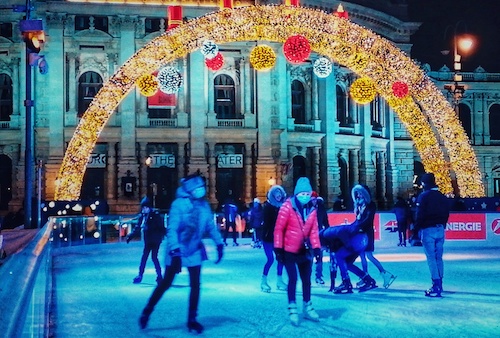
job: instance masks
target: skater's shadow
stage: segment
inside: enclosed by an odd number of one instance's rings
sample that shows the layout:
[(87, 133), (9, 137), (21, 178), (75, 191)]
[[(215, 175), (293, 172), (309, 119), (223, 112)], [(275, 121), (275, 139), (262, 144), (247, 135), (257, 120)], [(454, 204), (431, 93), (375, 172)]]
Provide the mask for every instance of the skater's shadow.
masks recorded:
[(338, 307), (340, 308), (322, 309), (316, 309), (317, 312), (320, 317), (320, 318), (324, 318), (328, 319), (337, 320), (341, 319), (344, 314), (349, 311), (345, 308), (342, 308)]

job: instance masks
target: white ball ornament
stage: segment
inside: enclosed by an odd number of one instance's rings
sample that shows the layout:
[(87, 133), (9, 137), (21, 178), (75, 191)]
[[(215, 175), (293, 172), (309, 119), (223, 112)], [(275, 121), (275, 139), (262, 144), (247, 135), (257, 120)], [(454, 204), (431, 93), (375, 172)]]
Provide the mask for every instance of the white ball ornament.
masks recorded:
[(329, 76), (331, 74), (332, 70), (332, 64), (330, 60), (324, 57), (320, 57), (314, 62), (313, 66), (313, 70), (316, 76), (320, 78), (325, 78)]

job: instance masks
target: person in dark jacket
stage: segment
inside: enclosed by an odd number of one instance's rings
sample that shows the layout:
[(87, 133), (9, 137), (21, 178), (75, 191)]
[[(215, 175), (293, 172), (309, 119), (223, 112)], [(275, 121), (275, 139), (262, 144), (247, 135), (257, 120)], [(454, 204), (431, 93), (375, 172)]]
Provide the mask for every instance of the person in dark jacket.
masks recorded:
[[(263, 246), (267, 261), (264, 266), (261, 281), (261, 291), (266, 292), (270, 292), (271, 288), (268, 284), (267, 279), (269, 271), (274, 261), (273, 245), (274, 239), (274, 231), (277, 217), (280, 208), (286, 199), (286, 191), (279, 185), (273, 185), (267, 193), (267, 200), (263, 206), (263, 215), (262, 238)], [(277, 264), (277, 282), (276, 286), (278, 290), (287, 291), (288, 285), (283, 280), (282, 274), (284, 266), (282, 262), (278, 261)]]
[(157, 276), (156, 280), (159, 284), (162, 279), (162, 274), (160, 264), (158, 258), (158, 253), (160, 245), (166, 233), (163, 217), (160, 216), (157, 212), (153, 211), (152, 204), (148, 197), (144, 197), (140, 202), (141, 212), (136, 225), (131, 233), (126, 238), (127, 245), (131, 239), (143, 232), (144, 247), (139, 268), (139, 273), (133, 280), (133, 284), (141, 283), (145, 269), (146, 263), (149, 255), (151, 252), (151, 258), (154, 264)]
[(225, 202), (222, 207), (224, 213), (225, 221), (225, 229), (223, 242), (227, 247), (227, 239), (229, 232), (229, 228), (232, 228), (233, 246), (238, 246), (237, 239), (236, 222), (236, 218), (238, 215), (238, 208), (234, 200), (230, 196)]
[(403, 198), (399, 196), (395, 205), (394, 206), (393, 211), (396, 217), (398, 232), (399, 241), (398, 246), (402, 246), (406, 247), (407, 234), (408, 224), (408, 220), (410, 217), (410, 209), (408, 204)]
[(424, 191), (417, 197), (415, 224), (415, 228), (420, 234), (422, 243), (431, 275), (432, 281), (432, 287), (425, 292), (425, 295), (431, 297), (441, 297), (442, 289), (442, 281), (444, 273), (443, 254), (443, 249), (445, 238), (445, 229), (449, 217), (450, 209), (449, 203), (447, 197), (440, 192), (436, 184), (434, 174), (430, 173), (425, 173), (421, 179), (422, 184)]
[(170, 288), (176, 274), (180, 272), (183, 266), (188, 267), (190, 286), (190, 291), (187, 327), (189, 331), (202, 332), (204, 328), (196, 319), (200, 293), (200, 278), (202, 261), (207, 260), (206, 250), (202, 241), (203, 236), (207, 234), (211, 237), (217, 247), (218, 258), (215, 263), (219, 263), (223, 255), (223, 244), (221, 236), (215, 222), (213, 212), (206, 198), (206, 183), (204, 178), (198, 174), (193, 174), (182, 179), (181, 185), (177, 190), (176, 197), (171, 206), (168, 223), (167, 234), (167, 251), (165, 275), (163, 281), (156, 287), (143, 310), (139, 323), (141, 330), (146, 327), (150, 316), (163, 294)]
[(262, 234), (263, 212), (263, 207), (258, 198), (254, 198), (253, 202), (249, 211), (247, 212), (249, 223), (248, 225), (253, 229), (253, 240), (252, 247), (257, 248), (261, 248), (262, 244)]
[[(323, 198), (313, 191), (311, 201), (312, 206), (317, 209), (318, 226), (318, 230), (320, 231), (329, 227), (328, 218)], [(323, 248), (315, 263), (315, 282), (321, 285), (325, 284), (323, 277)], [(332, 274), (336, 274), (337, 269), (334, 262), (330, 269), (330, 277), (332, 278)]]

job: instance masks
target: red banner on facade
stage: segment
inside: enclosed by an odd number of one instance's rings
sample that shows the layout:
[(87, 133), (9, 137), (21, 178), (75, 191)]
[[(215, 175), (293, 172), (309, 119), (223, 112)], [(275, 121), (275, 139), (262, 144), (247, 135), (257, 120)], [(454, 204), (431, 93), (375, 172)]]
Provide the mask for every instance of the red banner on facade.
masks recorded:
[(158, 91), (154, 96), (148, 97), (148, 107), (151, 108), (169, 108), (176, 107), (176, 94), (168, 94), (164, 93), (159, 90)]

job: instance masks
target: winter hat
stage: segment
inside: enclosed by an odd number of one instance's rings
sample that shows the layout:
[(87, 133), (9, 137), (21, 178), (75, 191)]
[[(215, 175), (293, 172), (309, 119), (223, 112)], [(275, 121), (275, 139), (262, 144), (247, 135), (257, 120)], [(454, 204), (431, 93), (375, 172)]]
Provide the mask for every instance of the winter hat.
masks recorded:
[(312, 198), (318, 198), (318, 195), (316, 191), (313, 191), (311, 195)]
[(297, 195), (298, 193), (305, 192), (312, 193), (312, 188), (309, 179), (306, 177), (300, 177), (297, 182), (294, 191), (294, 195)]
[[(270, 204), (276, 207), (280, 207), (282, 205), (286, 198), (286, 193), (283, 187), (279, 185), (275, 185), (270, 188), (270, 189), (267, 194), (267, 198)], [(277, 196), (281, 196), (281, 200), (277, 200)]]
[(421, 180), (422, 183), (425, 184), (424, 188), (427, 189), (431, 189), (435, 187), (436, 187), (435, 177), (433, 173), (426, 173), (422, 175)]
[(185, 191), (190, 193), (191, 192), (198, 188), (202, 187), (206, 187), (205, 179), (201, 176), (197, 174), (193, 174), (195, 175), (191, 175), (187, 176), (181, 180), (181, 183)]
[(357, 184), (352, 188), (351, 193), (352, 200), (355, 201), (356, 199), (356, 195), (359, 194), (361, 195), (366, 202), (366, 204), (369, 204), (371, 201), (370, 191), (368, 187), (364, 185)]
[(141, 208), (143, 207), (147, 207), (152, 208), (152, 204), (150, 200), (146, 195), (145, 198), (144, 196), (140, 203)]

